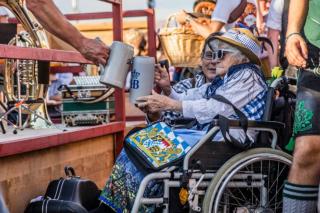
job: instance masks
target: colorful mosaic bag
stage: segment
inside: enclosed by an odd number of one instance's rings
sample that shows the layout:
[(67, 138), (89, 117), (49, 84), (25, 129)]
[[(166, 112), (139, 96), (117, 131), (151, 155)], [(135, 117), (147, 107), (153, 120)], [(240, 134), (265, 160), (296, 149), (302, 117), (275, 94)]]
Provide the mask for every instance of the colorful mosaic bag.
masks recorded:
[(134, 162), (140, 166), (143, 166), (145, 170), (157, 171), (170, 166), (176, 164), (182, 160), (184, 155), (188, 152), (191, 148), (182, 138), (174, 134), (172, 130), (168, 125), (163, 122), (157, 122), (145, 128), (131, 132), (126, 136), (125, 141), (125, 148), (128, 155)]

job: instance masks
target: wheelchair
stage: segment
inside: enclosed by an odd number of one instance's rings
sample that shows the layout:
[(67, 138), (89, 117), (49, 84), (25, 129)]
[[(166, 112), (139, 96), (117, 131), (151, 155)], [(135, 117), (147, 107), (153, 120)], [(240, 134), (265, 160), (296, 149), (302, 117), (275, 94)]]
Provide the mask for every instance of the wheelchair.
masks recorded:
[[(161, 212), (171, 212), (176, 213), (181, 212), (228, 213), (226, 212), (239, 213), (267, 213), (282, 212), (282, 190), (292, 162), (292, 156), (281, 150), (280, 141), (278, 137), (284, 132), (288, 132), (283, 123), (275, 121), (270, 121), (275, 110), (275, 98), (276, 91), (284, 91), (286, 102), (293, 106), (295, 101), (294, 95), (288, 95), (288, 84), (290, 83), (287, 78), (281, 77), (273, 82), (268, 88), (266, 107), (262, 121), (248, 121), (248, 129), (259, 131), (259, 135), (254, 147), (244, 150), (224, 142), (214, 143), (212, 140), (213, 136), (220, 131), (219, 119), (213, 120), (213, 127), (207, 133), (186, 155), (183, 160), (182, 171), (174, 166), (161, 171), (148, 174), (143, 180), (140, 186), (131, 212), (136, 213), (141, 205), (148, 205), (152, 204), (160, 207)], [(163, 184), (163, 195), (158, 197), (144, 197), (144, 192), (147, 186), (152, 181), (156, 181)], [(240, 128), (241, 124), (238, 120), (229, 120), (229, 128)], [(181, 204), (181, 197), (184, 197), (184, 205)]]

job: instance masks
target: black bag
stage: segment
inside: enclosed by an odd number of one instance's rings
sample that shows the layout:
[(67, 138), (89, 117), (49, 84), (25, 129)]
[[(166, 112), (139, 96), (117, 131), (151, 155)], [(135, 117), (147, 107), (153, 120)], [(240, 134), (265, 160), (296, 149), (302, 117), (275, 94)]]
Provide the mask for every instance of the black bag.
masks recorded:
[(83, 207), (79, 204), (74, 202), (69, 201), (57, 200), (49, 199), (45, 199), (43, 200), (37, 201), (30, 203), (25, 211), (25, 213), (88, 213), (88, 211)]
[[(32, 212), (35, 213), (39, 212), (44, 213), (41, 211), (27, 211), (28, 209), (32, 209), (38, 206), (46, 205), (49, 209), (45, 213), (53, 213), (57, 212), (55, 206), (54, 208), (50, 207), (55, 205), (61, 206), (65, 203), (68, 204), (64, 209), (66, 208), (66, 212), (73, 212), (70, 209), (71, 204), (68, 203), (74, 203), (88, 211), (92, 210), (98, 207), (100, 202), (99, 202), (98, 198), (100, 194), (100, 190), (98, 188), (95, 183), (89, 180), (83, 179), (75, 175), (74, 168), (66, 166), (65, 171), (67, 178), (62, 178), (55, 180), (51, 181), (48, 186), (45, 195), (45, 199), (40, 201), (32, 202), (29, 204), (25, 212), (26, 213)], [(60, 213), (65, 212), (60, 207)], [(68, 202), (57, 202), (59, 201), (70, 201)], [(49, 200), (49, 204), (44, 204)]]

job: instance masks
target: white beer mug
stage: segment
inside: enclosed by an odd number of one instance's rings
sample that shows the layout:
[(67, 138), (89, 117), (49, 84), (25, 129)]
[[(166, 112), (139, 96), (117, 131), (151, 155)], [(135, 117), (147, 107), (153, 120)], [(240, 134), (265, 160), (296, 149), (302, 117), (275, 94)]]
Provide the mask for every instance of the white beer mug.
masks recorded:
[(154, 57), (140, 56), (138, 56), (133, 58), (133, 67), (131, 72), (130, 93), (129, 98), (130, 102), (134, 104), (136, 103), (136, 99), (143, 96), (150, 95), (154, 86), (154, 77), (155, 61)]
[(131, 61), (133, 57), (134, 51), (133, 47), (124, 43), (118, 41), (114, 41), (111, 46), (110, 49), (110, 55), (106, 66), (100, 65), (101, 73), (100, 82), (109, 86), (117, 87), (120, 88), (124, 88), (127, 74), (130, 66)]

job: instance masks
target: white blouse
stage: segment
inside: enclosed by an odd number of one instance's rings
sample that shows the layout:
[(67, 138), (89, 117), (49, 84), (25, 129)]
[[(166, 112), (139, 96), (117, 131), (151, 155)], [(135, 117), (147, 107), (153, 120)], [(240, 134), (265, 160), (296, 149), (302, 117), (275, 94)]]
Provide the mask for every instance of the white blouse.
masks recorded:
[[(220, 114), (228, 117), (234, 113), (232, 107), (213, 99), (208, 99), (204, 98), (208, 87), (211, 83), (207, 83), (200, 87), (196, 88), (190, 89), (183, 93), (178, 93), (173, 90), (171, 92), (170, 97), (176, 100), (182, 101), (182, 108), (183, 116), (189, 118), (196, 118), (199, 123), (202, 124), (210, 122), (216, 115)], [(227, 99), (237, 107), (240, 109), (243, 107), (256, 97), (261, 92), (266, 89), (266, 87), (261, 78), (257, 73), (250, 69), (245, 69), (229, 77), (227, 75), (222, 79), (224, 80), (223, 85), (219, 87), (216, 91), (216, 95), (221, 95)]]
[[(172, 89), (170, 97), (176, 100), (182, 101), (182, 108), (183, 116), (187, 118), (196, 118), (199, 123), (203, 124), (211, 122), (218, 114), (228, 117), (235, 113), (231, 106), (225, 104), (213, 99), (208, 99), (204, 98), (208, 87), (211, 83), (208, 83), (198, 88), (190, 89), (183, 93), (178, 93), (173, 90)], [(223, 79), (223, 84), (216, 90), (215, 94), (223, 96), (240, 109), (256, 98), (258, 94), (267, 89), (263, 79), (257, 73), (251, 69), (246, 68), (230, 76), (226, 75)], [(230, 129), (230, 134), (235, 138), (241, 142), (245, 142), (246, 135), (244, 131), (240, 129)], [(255, 141), (258, 132), (248, 129), (247, 134), (251, 141)], [(222, 141), (223, 139), (220, 131), (214, 138), (215, 141)]]

